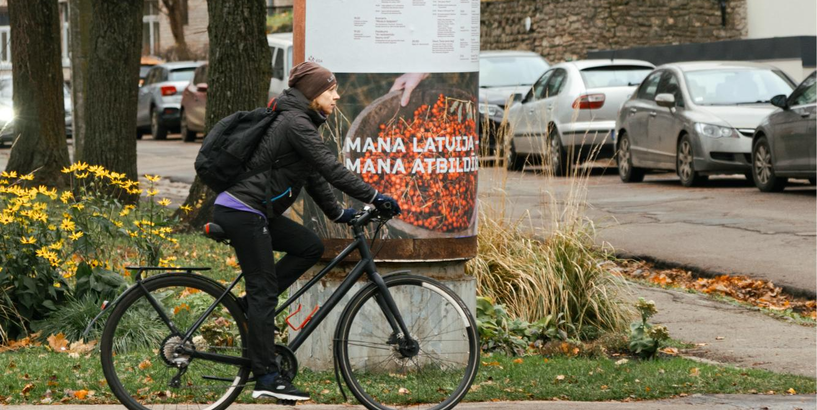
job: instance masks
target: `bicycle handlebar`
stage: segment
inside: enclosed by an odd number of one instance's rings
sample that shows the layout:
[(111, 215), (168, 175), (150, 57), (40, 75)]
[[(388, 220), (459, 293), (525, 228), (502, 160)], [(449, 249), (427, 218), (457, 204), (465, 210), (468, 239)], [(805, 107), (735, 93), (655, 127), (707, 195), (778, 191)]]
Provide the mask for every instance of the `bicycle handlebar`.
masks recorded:
[(368, 224), (374, 219), (378, 219), (388, 221), (396, 215), (393, 211), (391, 204), (386, 203), (381, 206), (381, 209), (373, 207), (364, 207), (364, 209), (356, 214), (347, 224), (353, 227), (362, 227)]

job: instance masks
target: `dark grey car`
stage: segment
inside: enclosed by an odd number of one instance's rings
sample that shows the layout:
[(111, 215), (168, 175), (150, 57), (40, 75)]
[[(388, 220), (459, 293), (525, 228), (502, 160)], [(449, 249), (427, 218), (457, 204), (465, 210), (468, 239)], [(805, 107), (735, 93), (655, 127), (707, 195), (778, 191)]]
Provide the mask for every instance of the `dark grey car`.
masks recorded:
[(817, 165), (815, 140), (817, 133), (817, 72), (812, 72), (789, 96), (779, 95), (772, 98), (771, 103), (779, 108), (764, 119), (759, 126), (753, 138), (752, 162), (754, 183), (763, 192), (783, 191), (789, 178), (807, 178), (813, 185), (817, 176)]

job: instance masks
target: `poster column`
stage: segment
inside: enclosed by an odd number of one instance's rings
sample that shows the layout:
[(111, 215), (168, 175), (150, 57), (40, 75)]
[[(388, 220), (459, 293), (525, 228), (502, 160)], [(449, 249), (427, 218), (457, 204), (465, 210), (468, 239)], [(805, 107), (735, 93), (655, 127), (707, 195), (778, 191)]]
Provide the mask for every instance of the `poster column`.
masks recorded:
[[(343, 164), (380, 192), (396, 198), (403, 210), (402, 215), (390, 221), (373, 249), (377, 254), (379, 270), (383, 273), (393, 270), (406, 269), (443, 280), (463, 297), (475, 312), (475, 281), (464, 274), (464, 261), (476, 255), (477, 214), (477, 188), (479, 140), (477, 106), (479, 59), (479, 0), (296, 0), (295, 5), (295, 61), (313, 61), (335, 72), (341, 97), (336, 111), (321, 130), (324, 138)], [(305, 198), (302, 213), (303, 222), (319, 233), (326, 246), (325, 257), (332, 258), (350, 241), (349, 227), (332, 224), (309, 199)], [(309, 367), (319, 366), (330, 351), (331, 328), (328, 332), (326, 346), (316, 339), (312, 351), (304, 345), (298, 358)], [(306, 295), (301, 303), (305, 306), (320, 305), (337, 283), (329, 283), (325, 290)], [(346, 206), (360, 208), (364, 205), (338, 192)]]

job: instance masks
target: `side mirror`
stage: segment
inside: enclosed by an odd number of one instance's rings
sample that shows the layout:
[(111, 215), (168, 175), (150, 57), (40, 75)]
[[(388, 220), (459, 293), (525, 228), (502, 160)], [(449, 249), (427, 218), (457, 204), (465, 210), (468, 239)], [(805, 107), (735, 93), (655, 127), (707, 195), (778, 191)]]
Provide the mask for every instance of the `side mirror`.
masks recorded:
[(789, 108), (787, 98), (787, 96), (783, 94), (779, 95), (777, 95), (771, 98), (770, 103), (771, 101), (771, 104), (784, 110), (786, 110)]
[(208, 85), (205, 83), (200, 83), (196, 85), (197, 91), (200, 92), (206, 93), (208, 89)]
[(662, 107), (671, 108), (675, 107), (676, 103), (675, 98), (673, 94), (665, 93), (661, 93), (663, 94), (658, 94), (655, 98), (655, 102)]

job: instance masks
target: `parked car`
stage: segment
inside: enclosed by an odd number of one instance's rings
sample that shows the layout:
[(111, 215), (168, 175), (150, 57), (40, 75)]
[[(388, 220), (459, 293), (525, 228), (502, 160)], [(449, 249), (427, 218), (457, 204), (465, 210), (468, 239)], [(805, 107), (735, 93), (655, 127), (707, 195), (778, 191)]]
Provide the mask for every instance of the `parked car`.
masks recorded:
[(270, 82), (268, 93), (268, 99), (275, 97), (282, 93), (288, 86), (288, 81), (289, 73), (293, 65), (293, 37), (292, 33), (277, 33), (267, 35), (267, 38), (271, 53), (272, 61), (272, 75)]
[(529, 159), (542, 159), (555, 175), (565, 175), (572, 165), (591, 156), (610, 157), (614, 154), (614, 135), (616, 114), (622, 102), (629, 98), (643, 78), (655, 67), (647, 61), (615, 59), (611, 60), (585, 60), (561, 63), (553, 66), (538, 79), (519, 104), (512, 106), (509, 111), (509, 123), (513, 129), (508, 165), (511, 169), (521, 169)]
[(817, 165), (815, 139), (817, 132), (817, 89), (816, 84), (817, 72), (812, 72), (789, 96), (782, 94), (771, 98), (771, 104), (779, 108), (763, 119), (753, 136), (752, 147), (752, 174), (755, 185), (763, 192), (783, 191), (789, 178), (808, 178), (811, 184), (817, 183)]
[(480, 126), (486, 128), (482, 133), (490, 153), (495, 151), (498, 132), (505, 116), (505, 107), (509, 104), (520, 101), (533, 84), (549, 67), (547, 61), (539, 54), (532, 52), (506, 50), (508, 51), (481, 51), (479, 57), (480, 61), (479, 82), (479, 102)]
[(150, 132), (153, 138), (158, 140), (165, 139), (169, 131), (178, 132), (180, 127), (180, 115), (182, 92), (193, 78), (196, 68), (203, 63), (188, 61), (159, 64), (151, 68), (143, 85), (139, 90), (137, 105), (137, 138), (141, 138), (143, 133)]
[(794, 87), (794, 82), (783, 72), (769, 65), (744, 62), (689, 62), (662, 65), (649, 74), (633, 96), (621, 107), (616, 124), (619, 175), (623, 182), (641, 182), (648, 170), (676, 171), (685, 187), (704, 183), (712, 174), (743, 174), (751, 179), (751, 162), (752, 138), (758, 125), (775, 108), (769, 103), (772, 97), (779, 94), (789, 94)]
[(191, 142), (196, 140), (197, 133), (204, 131), (206, 118), (206, 112), (207, 92), (208, 88), (207, 81), (208, 64), (204, 63), (196, 68), (192, 80), (184, 90), (182, 95), (180, 121), (180, 132), (182, 137), (185, 142)]
[[(14, 122), (16, 115), (13, 106), (12, 95), (13, 97), (13, 78), (7, 75), (0, 77), (0, 146), (13, 142), (16, 137), (14, 129)], [(73, 129), (72, 124), (72, 108), (71, 93), (69, 87), (63, 83), (63, 90), (65, 117), (66, 136), (71, 138)]]
[(161, 58), (154, 56), (142, 56), (140, 60), (139, 87), (143, 85), (148, 73), (153, 66), (160, 64), (165, 62)]

